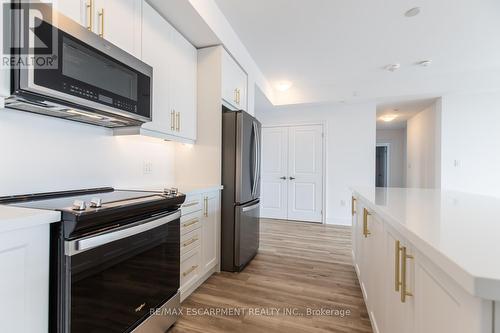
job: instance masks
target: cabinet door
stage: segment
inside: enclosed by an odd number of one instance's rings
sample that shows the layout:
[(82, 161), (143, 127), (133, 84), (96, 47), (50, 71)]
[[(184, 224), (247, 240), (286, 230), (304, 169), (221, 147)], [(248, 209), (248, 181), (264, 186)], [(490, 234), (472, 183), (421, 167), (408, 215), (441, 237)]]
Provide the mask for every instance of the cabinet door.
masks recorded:
[(369, 215), (367, 219), (367, 231), (370, 233), (364, 238), (365, 250), (365, 255), (366, 261), (364, 266), (367, 273), (364, 280), (365, 290), (367, 297), (367, 306), (370, 313), (373, 328), (375, 333), (381, 332), (385, 332), (384, 327), (385, 297), (384, 286), (385, 282), (388, 277), (387, 271), (385, 267), (386, 258), (385, 251), (385, 237), (383, 223), (377, 216)]
[(196, 103), (197, 93), (197, 49), (192, 45), (177, 31), (173, 29), (172, 34), (172, 40), (173, 52), (172, 56), (170, 84), (171, 110), (176, 113), (178, 118), (176, 127), (177, 135), (192, 140), (196, 140), (197, 126), (197, 107)]
[(8, 232), (0, 235), (0, 259), (1, 275), (0, 294), (0, 332), (33, 333), (48, 333), (49, 289), (49, 224), (42, 226)]
[(476, 298), (469, 294), (459, 286), (439, 268), (422, 256), (417, 254), (415, 258), (415, 288), (413, 291), (415, 295), (415, 332), (436, 333), (448, 332), (461, 333), (481, 333), (492, 332), (491, 321), (483, 313), (491, 313), (491, 303), (487, 301)]
[(227, 105), (236, 110), (247, 110), (247, 75), (229, 54), (225, 50), (222, 53), (222, 97), (226, 104)]
[(53, 2), (54, 9), (78, 23), (85, 27), (90, 27), (91, 13), (91, 0), (57, 0)]
[(143, 8), (142, 47), (142, 60), (153, 67), (153, 90), (152, 121), (143, 125), (143, 128), (165, 134), (175, 134), (174, 120), (170, 108), (169, 90), (170, 74), (170, 64), (173, 48), (171, 44), (171, 38), (173, 29), (167, 21), (148, 4), (144, 2)]
[[(414, 317), (414, 297), (408, 296), (403, 303), (401, 297), (402, 287), (400, 283), (403, 277), (401, 271), (403, 259), (401, 255), (401, 251), (396, 249), (396, 245), (399, 240), (400, 247), (406, 246), (408, 254), (412, 254), (413, 250), (407, 246), (398, 234), (388, 230), (385, 235), (386, 262), (385, 267), (388, 275), (385, 281), (385, 301), (384, 328), (385, 332), (392, 333), (413, 333)], [(406, 259), (407, 269), (406, 276), (407, 286), (406, 291), (410, 292), (414, 290), (414, 263), (412, 259)]]
[(141, 55), (141, 24), (142, 0), (94, 0), (94, 32), (100, 35), (107, 40), (131, 54), (139, 58)]
[(202, 255), (203, 271), (205, 272), (211, 269), (218, 264), (219, 250), (220, 211), (219, 194), (218, 192), (204, 194), (204, 203), (202, 223), (202, 249), (203, 257)]

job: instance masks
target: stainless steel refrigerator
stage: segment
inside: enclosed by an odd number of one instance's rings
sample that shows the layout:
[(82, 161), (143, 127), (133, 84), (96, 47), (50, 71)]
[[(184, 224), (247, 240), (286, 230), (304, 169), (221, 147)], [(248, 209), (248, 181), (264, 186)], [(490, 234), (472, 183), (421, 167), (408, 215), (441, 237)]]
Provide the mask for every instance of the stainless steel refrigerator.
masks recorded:
[(225, 271), (237, 272), (242, 270), (253, 258), (257, 253), (259, 246), (260, 183), (261, 135), (261, 125), (259, 121), (244, 111), (232, 111), (223, 107), (222, 121), (223, 125), (222, 138), (222, 180), (224, 188), (222, 193), (221, 256), (221, 269)]

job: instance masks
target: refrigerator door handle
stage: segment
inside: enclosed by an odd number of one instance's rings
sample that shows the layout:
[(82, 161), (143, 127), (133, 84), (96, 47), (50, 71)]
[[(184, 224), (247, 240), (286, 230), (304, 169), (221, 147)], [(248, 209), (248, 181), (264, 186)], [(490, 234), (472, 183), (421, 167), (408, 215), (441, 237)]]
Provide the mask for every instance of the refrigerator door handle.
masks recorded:
[(257, 185), (258, 165), (258, 149), (257, 144), (258, 146), (258, 140), (257, 138), (258, 134), (257, 130), (257, 126), (255, 122), (253, 122), (253, 131), (254, 135), (253, 136), (254, 140), (253, 145), (254, 154), (253, 163), (253, 181), (251, 194), (254, 199), (255, 195)]
[(259, 207), (260, 203), (259, 201), (258, 203), (254, 204), (254, 205), (242, 208), (242, 212), (247, 212), (255, 209)]

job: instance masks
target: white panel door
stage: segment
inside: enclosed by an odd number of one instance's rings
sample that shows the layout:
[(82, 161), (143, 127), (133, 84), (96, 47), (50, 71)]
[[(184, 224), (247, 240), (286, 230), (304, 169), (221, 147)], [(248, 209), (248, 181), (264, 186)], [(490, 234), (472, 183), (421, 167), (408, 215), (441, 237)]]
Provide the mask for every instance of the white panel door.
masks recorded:
[(286, 219), (287, 215), (288, 176), (288, 127), (262, 128), (262, 145), (261, 204), (261, 217), (271, 218)]
[(312, 125), (310, 126), (298, 126), (289, 128), (289, 161), (288, 165), (289, 173), (288, 198), (288, 219), (295, 220), (315, 222), (322, 222), (322, 188), (323, 176), (323, 143), (322, 136), (323, 130), (321, 125)]

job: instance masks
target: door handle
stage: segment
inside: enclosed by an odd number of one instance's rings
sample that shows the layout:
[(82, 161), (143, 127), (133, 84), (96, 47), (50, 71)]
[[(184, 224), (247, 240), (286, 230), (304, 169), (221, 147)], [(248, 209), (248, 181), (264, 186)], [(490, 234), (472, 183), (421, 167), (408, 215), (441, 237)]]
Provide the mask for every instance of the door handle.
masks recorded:
[(283, 176), (279, 178), (282, 180), (286, 180), (288, 178), (284, 176)]
[(295, 180), (297, 178), (293, 177), (289, 177), (290, 180)]

